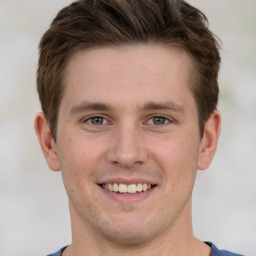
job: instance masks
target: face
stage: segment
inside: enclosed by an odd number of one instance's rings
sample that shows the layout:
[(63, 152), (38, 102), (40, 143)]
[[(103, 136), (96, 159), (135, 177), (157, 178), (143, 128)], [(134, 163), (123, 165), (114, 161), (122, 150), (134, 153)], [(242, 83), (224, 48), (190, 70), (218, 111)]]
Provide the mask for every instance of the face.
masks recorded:
[(56, 144), (52, 143), (57, 159), (47, 162), (52, 169), (62, 171), (64, 183), (70, 202), (72, 226), (81, 227), (90, 235), (127, 243), (141, 243), (169, 232), (174, 227), (189, 224), (191, 195), (197, 169), (202, 157), (204, 140), (200, 138), (196, 104), (191, 92), (190, 59), (184, 51), (177, 47), (167, 47), (138, 45), (136, 46), (92, 49), (79, 52), (73, 56), (68, 65), (65, 80), (65, 89), (59, 111)]

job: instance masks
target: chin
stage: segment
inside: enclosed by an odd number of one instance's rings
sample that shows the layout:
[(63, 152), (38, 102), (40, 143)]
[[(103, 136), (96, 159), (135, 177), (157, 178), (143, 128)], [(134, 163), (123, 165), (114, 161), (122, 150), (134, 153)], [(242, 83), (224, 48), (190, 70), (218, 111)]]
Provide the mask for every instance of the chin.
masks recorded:
[(114, 233), (113, 232), (109, 232), (108, 236), (108, 240), (116, 244), (123, 245), (128, 246), (126, 245), (135, 246), (142, 246), (142, 245), (147, 243), (154, 237), (151, 233), (151, 236), (150, 233), (139, 231), (123, 230), (122, 232), (118, 232)]
[[(101, 233), (104, 234), (105, 238), (110, 241), (117, 244), (122, 245), (126, 245), (137, 246), (145, 244), (150, 241), (156, 236), (159, 231), (159, 226), (155, 223), (148, 221), (139, 218), (135, 220), (136, 219), (128, 217), (124, 218), (118, 220), (105, 222), (104, 225), (101, 225)], [(158, 227), (157, 229), (154, 227)]]

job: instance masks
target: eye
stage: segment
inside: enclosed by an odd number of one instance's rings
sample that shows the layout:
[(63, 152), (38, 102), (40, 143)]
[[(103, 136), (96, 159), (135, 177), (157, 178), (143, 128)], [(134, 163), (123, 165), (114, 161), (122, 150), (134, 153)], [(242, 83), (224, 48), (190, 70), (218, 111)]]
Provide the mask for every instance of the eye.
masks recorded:
[(95, 126), (100, 125), (104, 125), (108, 123), (108, 121), (104, 118), (100, 116), (95, 116), (91, 117), (85, 120), (84, 122), (86, 122), (92, 125), (97, 125)]
[(153, 125), (164, 125), (173, 121), (167, 118), (168, 117), (160, 116), (155, 116), (151, 118), (150, 118), (148, 122), (148, 124)]

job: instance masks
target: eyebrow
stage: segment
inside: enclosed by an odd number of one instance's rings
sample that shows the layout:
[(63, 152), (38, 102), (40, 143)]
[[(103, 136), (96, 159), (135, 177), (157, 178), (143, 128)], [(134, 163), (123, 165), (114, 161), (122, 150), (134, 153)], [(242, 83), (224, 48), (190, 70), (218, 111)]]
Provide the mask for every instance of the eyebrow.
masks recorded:
[(159, 102), (152, 102), (154, 101), (144, 104), (144, 107), (143, 105), (142, 110), (146, 111), (153, 110), (170, 110), (176, 112), (184, 113), (185, 111), (185, 107), (176, 103), (171, 101)]
[[(146, 103), (141, 107), (137, 108), (141, 111), (160, 110), (170, 110), (176, 112), (183, 113), (186, 111), (185, 110), (184, 106), (183, 106), (171, 101), (157, 102), (151, 101)], [(99, 102), (92, 102), (84, 101), (74, 106), (70, 109), (70, 113), (79, 113), (85, 111), (91, 110), (96, 111), (109, 111), (113, 109), (110, 104), (103, 103)]]
[(108, 111), (112, 109), (112, 107), (108, 104), (97, 102), (90, 102), (84, 101), (78, 104), (73, 106), (70, 110), (71, 113), (77, 113), (82, 112), (87, 110), (104, 111)]

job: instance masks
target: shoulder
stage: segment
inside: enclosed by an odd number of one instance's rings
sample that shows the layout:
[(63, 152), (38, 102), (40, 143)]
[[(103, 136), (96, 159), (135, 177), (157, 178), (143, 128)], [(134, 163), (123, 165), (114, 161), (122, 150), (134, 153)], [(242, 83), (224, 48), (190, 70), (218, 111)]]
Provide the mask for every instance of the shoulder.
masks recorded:
[(61, 256), (62, 253), (67, 246), (66, 246), (62, 248), (58, 251), (54, 253), (46, 255), (49, 256)]
[(204, 242), (207, 244), (211, 247), (211, 256), (243, 256), (243, 255), (230, 252), (230, 251), (223, 250), (219, 250), (213, 243), (209, 242)]

